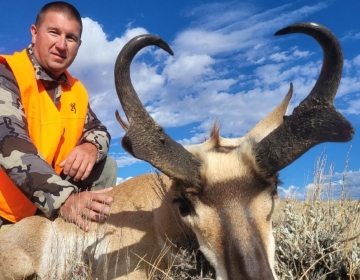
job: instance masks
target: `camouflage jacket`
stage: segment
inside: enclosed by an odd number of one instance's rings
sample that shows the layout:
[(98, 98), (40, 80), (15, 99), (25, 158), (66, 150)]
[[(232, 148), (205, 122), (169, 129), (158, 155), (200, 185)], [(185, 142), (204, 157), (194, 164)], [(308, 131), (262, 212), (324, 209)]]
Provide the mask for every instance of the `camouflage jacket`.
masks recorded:
[[(0, 166), (14, 183), (48, 218), (52, 218), (56, 217), (58, 211), (61, 206), (66, 200), (70, 194), (77, 191), (77, 187), (62, 179), (46, 161), (42, 157), (30, 139), (27, 129), (27, 120), (21, 102), (21, 97), (19, 88), (12, 72), (7, 66), (0, 64)], [(98, 161), (105, 158), (109, 149), (110, 136), (105, 126), (104, 127), (88, 105), (87, 114), (82, 136), (78, 144), (89, 142), (94, 144), (98, 149)], [(30, 45), (27, 49), (28, 55), (34, 66), (34, 70), (36, 74), (36, 78), (42, 82), (50, 97), (54, 102), (56, 106), (60, 100), (61, 94), (61, 83), (69, 83), (64, 72), (59, 79), (55, 80), (48, 76), (35, 59)], [(11, 136), (13, 140), (9, 139)]]

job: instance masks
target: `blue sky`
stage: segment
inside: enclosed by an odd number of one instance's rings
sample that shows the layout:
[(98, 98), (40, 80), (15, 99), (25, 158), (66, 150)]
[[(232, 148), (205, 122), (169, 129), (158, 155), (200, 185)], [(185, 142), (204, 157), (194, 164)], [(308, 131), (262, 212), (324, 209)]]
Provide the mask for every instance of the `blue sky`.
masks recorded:
[[(176, 141), (186, 145), (200, 142), (207, 135), (215, 119), (219, 119), (222, 137), (240, 137), (279, 103), (287, 92), (290, 82), (294, 83), (294, 96), (290, 105), (289, 112), (308, 94), (317, 78), (322, 62), (322, 51), (312, 38), (302, 35), (272, 36), (277, 30), (295, 22), (311, 21), (326, 25), (338, 37), (343, 48), (345, 61), (342, 80), (335, 102), (336, 106), (350, 121), (358, 132), (360, 127), (360, 19), (358, 15), (360, 0), (314, 1), (202, 1), (198, 0), (166, 1), (155, 0), (151, 1), (80, 1), (69, 1), (78, 8), (83, 18), (84, 30), (82, 38), (83, 42), (76, 60), (70, 69), (73, 75), (81, 79), (89, 91), (92, 107), (103, 123), (107, 125), (113, 137), (110, 153), (118, 162), (118, 176), (120, 181), (152, 170), (151, 166), (134, 159), (121, 149), (120, 139), (124, 132), (114, 118), (114, 111), (121, 108), (114, 89), (113, 69), (116, 56), (124, 44), (134, 36), (145, 33), (160, 35), (168, 43), (176, 54), (172, 57), (155, 48), (149, 48), (136, 58), (132, 66), (132, 81), (141, 99), (150, 113)], [(326, 172), (333, 163), (332, 179), (336, 190), (340, 188), (346, 161), (348, 157), (347, 176), (355, 187), (360, 187), (360, 135), (356, 134), (350, 143), (324, 143), (312, 149), (280, 173), (283, 184), (279, 191), (283, 197), (296, 190), (300, 198), (313, 181), (315, 164), (318, 156), (325, 153), (327, 159)], [(47, 1), (12, 0), (2, 3), (2, 15), (0, 19), (0, 52), (6, 55), (21, 50), (30, 43), (30, 25), (34, 22), (37, 12)]]

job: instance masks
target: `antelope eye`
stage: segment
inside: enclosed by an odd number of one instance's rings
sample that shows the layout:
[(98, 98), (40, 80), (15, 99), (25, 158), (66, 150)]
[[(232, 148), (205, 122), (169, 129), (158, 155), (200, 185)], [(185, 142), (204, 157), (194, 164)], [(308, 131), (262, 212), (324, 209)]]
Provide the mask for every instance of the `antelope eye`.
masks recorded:
[(180, 198), (175, 198), (172, 203), (178, 205), (179, 210), (180, 214), (180, 215), (184, 217), (190, 214), (191, 214), (193, 208), (190, 201), (188, 199)]

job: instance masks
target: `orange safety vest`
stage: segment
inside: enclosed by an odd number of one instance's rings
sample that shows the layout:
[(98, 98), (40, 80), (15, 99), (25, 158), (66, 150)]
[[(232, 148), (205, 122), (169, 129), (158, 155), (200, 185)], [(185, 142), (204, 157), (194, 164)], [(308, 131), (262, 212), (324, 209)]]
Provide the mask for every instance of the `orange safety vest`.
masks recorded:
[[(0, 56), (0, 63), (7, 64), (11, 69), (17, 81), (21, 95), (21, 101), (27, 118), (29, 135), (34, 144), (47, 163), (53, 167), (57, 174), (60, 174), (62, 170), (59, 165), (77, 144), (82, 135), (87, 112), (88, 100), (88, 95), (84, 86), (67, 72), (65, 72), (71, 86), (66, 85), (62, 87), (62, 93), (60, 101), (57, 108), (44, 88), (41, 82), (36, 79), (33, 65), (28, 56), (25, 49), (20, 53), (15, 53), (9, 56), (5, 55)], [(26, 217), (34, 215), (36, 207), (19, 189), (10, 179), (3, 170), (0, 169), (0, 216), (11, 222), (17, 222)]]

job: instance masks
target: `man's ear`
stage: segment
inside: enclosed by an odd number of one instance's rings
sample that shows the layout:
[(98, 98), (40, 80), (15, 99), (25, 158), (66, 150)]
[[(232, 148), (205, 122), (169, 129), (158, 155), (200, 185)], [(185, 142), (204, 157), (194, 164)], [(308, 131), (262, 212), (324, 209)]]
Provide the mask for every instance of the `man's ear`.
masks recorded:
[(32, 44), (35, 44), (36, 42), (37, 29), (35, 25), (33, 25), (35, 24), (31, 25), (30, 30), (32, 38)]

